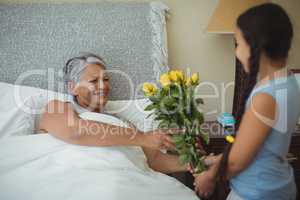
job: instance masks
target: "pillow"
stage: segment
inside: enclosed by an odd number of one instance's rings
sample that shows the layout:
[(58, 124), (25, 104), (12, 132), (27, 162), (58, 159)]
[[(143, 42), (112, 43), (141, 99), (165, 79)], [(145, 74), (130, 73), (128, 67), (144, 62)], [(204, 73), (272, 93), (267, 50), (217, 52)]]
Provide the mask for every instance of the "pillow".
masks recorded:
[(148, 117), (148, 115), (152, 112), (150, 111), (144, 111), (144, 110), (151, 102), (147, 99), (139, 99), (135, 100), (130, 100), (108, 101), (107, 105), (106, 106), (106, 112), (110, 114), (114, 114), (118, 116), (120, 118), (128, 121), (132, 123), (137, 128), (141, 131), (146, 132), (148, 132), (157, 129), (158, 125), (154, 120), (153, 116)]
[(42, 89), (25, 86), (14, 85), (0, 82), (0, 96), (1, 94), (0, 103), (0, 138), (9, 136), (24, 135), (33, 134), (36, 128), (39, 121), (41, 115), (42, 109), (46, 104), (49, 100), (55, 99), (64, 100), (67, 95), (51, 91), (47, 91)]
[(13, 91), (13, 87), (12, 85), (0, 83), (0, 96), (1, 94), (0, 103), (0, 138), (12, 135), (19, 135), (29, 131), (31, 129), (32, 125), (30, 120), (27, 120), (27, 115), (15, 104), (15, 100)]
[(102, 122), (104, 123), (113, 125), (123, 127), (129, 127), (129, 125), (127, 123), (116, 117), (102, 113), (90, 112), (84, 112), (79, 115), (82, 119), (95, 121)]
[[(10, 136), (34, 134), (37, 130), (42, 113), (45, 106), (50, 100), (57, 99), (63, 101), (69, 100), (69, 95), (42, 89), (25, 86), (14, 85), (0, 82), (0, 94), (2, 97), (0, 100), (0, 138)], [(135, 125), (140, 131), (147, 132), (154, 129), (158, 126), (153, 122), (153, 118), (146, 119), (149, 113), (144, 111), (144, 109), (149, 103), (147, 99), (139, 99), (137, 100), (109, 101), (108, 102), (105, 108), (106, 113), (114, 115), (125, 121), (128, 121)]]
[(166, 25), (165, 14), (168, 9), (163, 3), (102, 2), (97, 3), (27, 4), (8, 5), (0, 4), (0, 57), (3, 58), (0, 63), (0, 81), (20, 85), (26, 85), (55, 91), (64, 92), (64, 87), (61, 70), (67, 60), (83, 52), (89, 52), (97, 54), (103, 57), (107, 64), (107, 68), (111, 77), (112, 88), (109, 100), (125, 100), (139, 98), (143, 98), (140, 92), (140, 85), (144, 82), (152, 82), (157, 80), (160, 74), (168, 70), (167, 63)]

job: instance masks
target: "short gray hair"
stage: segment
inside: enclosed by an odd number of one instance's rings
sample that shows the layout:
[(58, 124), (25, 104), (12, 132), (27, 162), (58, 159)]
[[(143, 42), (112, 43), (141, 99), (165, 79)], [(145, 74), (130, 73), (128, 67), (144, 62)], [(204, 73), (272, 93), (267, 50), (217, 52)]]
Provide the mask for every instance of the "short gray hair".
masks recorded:
[(88, 64), (96, 64), (101, 65), (105, 70), (106, 68), (106, 64), (102, 58), (101, 57), (91, 53), (85, 53), (80, 56), (69, 59), (66, 63), (63, 69), (63, 76), (65, 84), (65, 86), (68, 92), (68, 83), (71, 81), (75, 81), (73, 82), (78, 83), (80, 79), (80, 76), (82, 72)]

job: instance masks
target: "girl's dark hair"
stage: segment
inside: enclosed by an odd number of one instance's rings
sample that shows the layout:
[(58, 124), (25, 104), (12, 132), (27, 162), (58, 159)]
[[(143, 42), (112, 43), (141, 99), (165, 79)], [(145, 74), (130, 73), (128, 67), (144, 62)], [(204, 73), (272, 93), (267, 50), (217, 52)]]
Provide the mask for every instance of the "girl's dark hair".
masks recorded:
[[(287, 59), (289, 50), (290, 50), (293, 36), (293, 27), (290, 19), (286, 12), (278, 5), (271, 3), (266, 3), (249, 9), (240, 15), (237, 20), (237, 26), (241, 31), (244, 38), (250, 47), (251, 54), (249, 59), (250, 71), (247, 75), (246, 82), (247, 88), (242, 93), (242, 106), (235, 105), (238, 109), (234, 116), (237, 118), (236, 130), (238, 130), (245, 107), (246, 102), (252, 90), (255, 85), (259, 69), (259, 65), (261, 54), (264, 53), (269, 58), (273, 60), (279, 60)], [(231, 147), (231, 143), (225, 147), (218, 174), (218, 180), (217, 189), (215, 193), (217, 199), (225, 199), (227, 191), (224, 188), (228, 188), (227, 173), (228, 158)]]

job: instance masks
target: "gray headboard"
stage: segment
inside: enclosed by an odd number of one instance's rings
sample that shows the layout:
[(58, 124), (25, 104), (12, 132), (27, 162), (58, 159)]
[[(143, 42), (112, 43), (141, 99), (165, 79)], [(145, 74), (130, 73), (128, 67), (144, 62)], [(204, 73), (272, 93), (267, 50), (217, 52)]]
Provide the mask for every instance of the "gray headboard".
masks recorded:
[[(162, 72), (168, 71), (167, 62), (167, 54), (165, 24), (166, 6), (160, 3), (106, 3), (68, 4), (46, 4), (0, 5), (0, 77), (0, 81), (38, 87), (63, 92), (63, 85), (61, 69), (68, 59), (77, 55), (81, 52), (89, 52), (97, 54), (104, 58), (108, 66), (108, 70), (112, 70), (111, 75), (111, 100), (142, 98), (141, 92), (136, 96), (132, 96), (140, 88), (140, 84), (146, 81), (154, 82)], [(132, 80), (133, 90), (131, 89), (128, 77)]]

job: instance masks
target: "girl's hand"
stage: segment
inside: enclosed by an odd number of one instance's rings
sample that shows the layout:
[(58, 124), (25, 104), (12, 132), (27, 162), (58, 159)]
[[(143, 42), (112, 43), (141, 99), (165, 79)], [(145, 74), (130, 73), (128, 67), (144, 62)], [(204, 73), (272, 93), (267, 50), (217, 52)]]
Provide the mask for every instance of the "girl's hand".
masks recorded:
[(217, 156), (213, 156), (215, 155), (212, 153), (207, 156), (206, 157), (204, 161), (207, 166), (208, 166), (208, 170), (204, 171), (199, 174), (195, 174), (195, 172), (191, 165), (192, 164), (189, 164), (188, 169), (189, 172), (192, 173), (195, 178), (194, 183), (195, 188), (195, 192), (201, 197), (208, 198), (213, 192), (215, 188), (216, 183), (215, 178), (215, 174), (213, 169), (212, 171), (212, 166), (216, 164), (217, 162)]
[(199, 174), (194, 175), (195, 177), (194, 185), (195, 187), (195, 191), (200, 197), (207, 198), (212, 194), (214, 190), (216, 185), (216, 181), (214, 177), (209, 170), (207, 170)]
[(146, 147), (153, 149), (159, 149), (159, 150), (163, 149), (167, 149), (171, 150), (175, 149), (175, 144), (174, 144), (170, 135), (170, 134), (174, 134), (184, 131), (181, 129), (159, 129), (157, 130), (145, 133), (144, 136), (143, 146)]
[[(214, 153), (210, 153), (209, 155), (205, 157), (204, 161), (205, 165), (209, 168), (211, 166), (216, 163), (217, 159), (217, 156), (214, 155)], [(190, 163), (189, 165), (188, 163), (187, 167), (187, 171), (188, 171), (195, 176), (196, 174), (195, 175), (195, 171)]]
[(210, 153), (204, 160), (205, 165), (209, 167), (215, 164), (216, 164), (217, 160), (218, 162), (217, 156), (214, 155), (214, 153)]

